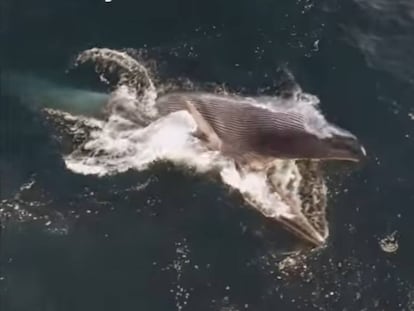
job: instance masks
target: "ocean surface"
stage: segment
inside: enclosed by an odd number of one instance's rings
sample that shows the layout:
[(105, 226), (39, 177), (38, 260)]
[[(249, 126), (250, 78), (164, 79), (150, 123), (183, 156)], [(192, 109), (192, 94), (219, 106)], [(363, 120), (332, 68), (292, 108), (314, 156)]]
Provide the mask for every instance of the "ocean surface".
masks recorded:
[[(0, 311), (187, 310), (194, 311), (279, 310), (414, 311), (414, 62), (412, 57), (414, 44), (414, 2), (406, 0), (361, 0), (335, 1), (283, 0), (139, 1), (125, 0), (99, 1), (1, 0), (0, 196)], [(92, 47), (129, 49), (157, 73), (153, 80), (176, 81), (181, 78), (202, 85), (216, 84), (247, 94), (273, 94), (281, 85), (280, 68), (288, 68), (303, 91), (316, 96), (327, 119), (351, 131), (361, 139), (369, 158), (359, 165), (339, 169), (342, 173), (329, 180), (328, 216), (330, 231), (326, 247), (311, 253), (296, 269), (280, 269), (295, 242), (279, 224), (264, 217), (214, 180), (169, 165), (141, 171), (131, 167), (113, 174), (86, 174), (69, 168), (62, 154), (72, 143), (58, 139), (56, 132), (41, 112), (41, 107), (51, 107), (78, 114), (94, 115), (109, 91), (90, 67), (68, 72), (71, 62), (79, 52)], [(98, 167), (117, 169), (116, 162), (107, 162)], [(380, 243), (392, 239), (392, 252)]]

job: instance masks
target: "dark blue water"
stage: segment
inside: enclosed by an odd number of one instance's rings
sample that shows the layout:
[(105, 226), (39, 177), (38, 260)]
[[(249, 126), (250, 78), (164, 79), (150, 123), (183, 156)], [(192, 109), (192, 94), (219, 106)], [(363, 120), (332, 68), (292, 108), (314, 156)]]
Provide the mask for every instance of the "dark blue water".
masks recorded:
[[(1, 6), (2, 70), (35, 73), (66, 85), (102, 88), (90, 75), (81, 73), (65, 74), (69, 61), (80, 51), (93, 46), (144, 49), (147, 58), (155, 60), (161, 78), (189, 77), (193, 81), (223, 83), (232, 88), (254, 93), (261, 89), (270, 92), (277, 87), (278, 67), (287, 65), (303, 89), (318, 96), (323, 110), (330, 120), (349, 129), (360, 137), (369, 153), (369, 160), (339, 184), (333, 184), (329, 210), (331, 233), (328, 247), (307, 261), (310, 269), (285, 277), (280, 275), (271, 254), (288, 235), (274, 223), (267, 221), (217, 184), (201, 177), (191, 177), (175, 169), (159, 168), (145, 173), (129, 172), (117, 176), (101, 178), (76, 175), (66, 169), (52, 130), (30, 103), (2, 92), (0, 107), (0, 198), (30, 211), (38, 219), (21, 222), (16, 217), (3, 217), (0, 243), (0, 310), (180, 310), (228, 310), (414, 310), (413, 226), (414, 174), (413, 121), (409, 115), (413, 110), (412, 36), (414, 29), (414, 6), (408, 1), (379, 0), (375, 1), (170, 1), (51, 1), (3, 0)], [(378, 239), (395, 231), (399, 242), (398, 251), (391, 254), (381, 251)], [(30, 189), (22, 191), (21, 187), (30, 180), (34, 182)]]

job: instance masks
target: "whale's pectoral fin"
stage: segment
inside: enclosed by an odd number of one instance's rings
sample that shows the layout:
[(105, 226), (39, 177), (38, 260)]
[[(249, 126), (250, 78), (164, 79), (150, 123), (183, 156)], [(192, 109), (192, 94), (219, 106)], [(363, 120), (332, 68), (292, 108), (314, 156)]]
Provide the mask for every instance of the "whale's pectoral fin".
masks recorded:
[(208, 138), (206, 136), (204, 132), (203, 132), (197, 127), (195, 131), (190, 134), (195, 137), (196, 137), (196, 138), (205, 142), (207, 142)]
[(186, 100), (185, 102), (188, 110), (194, 119), (197, 125), (197, 130), (192, 135), (198, 138), (204, 140), (211, 149), (220, 150), (222, 146), (222, 142), (214, 130), (210, 125), (204, 118), (197, 109), (192, 102)]
[(260, 155), (253, 152), (247, 152), (233, 147), (226, 144), (223, 148), (223, 154), (231, 157), (241, 166), (251, 171), (266, 171), (271, 164), (271, 159)]

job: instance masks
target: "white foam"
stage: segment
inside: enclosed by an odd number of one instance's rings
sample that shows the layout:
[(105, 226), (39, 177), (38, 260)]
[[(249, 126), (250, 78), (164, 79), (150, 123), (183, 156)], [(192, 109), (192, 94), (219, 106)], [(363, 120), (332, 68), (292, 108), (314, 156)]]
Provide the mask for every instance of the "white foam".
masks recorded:
[(90, 139), (83, 147), (83, 152), (75, 152), (65, 157), (66, 165), (73, 171), (84, 174), (97, 174), (101, 176), (123, 172), (129, 169), (143, 170), (156, 161), (170, 161), (177, 164), (184, 164), (192, 167), (202, 172), (212, 169), (216, 160), (218, 153), (205, 149), (191, 134), (195, 127), (194, 121), (187, 112), (181, 111), (160, 119), (145, 127), (128, 129), (129, 121), (115, 115), (111, 116), (101, 129), (93, 131)]

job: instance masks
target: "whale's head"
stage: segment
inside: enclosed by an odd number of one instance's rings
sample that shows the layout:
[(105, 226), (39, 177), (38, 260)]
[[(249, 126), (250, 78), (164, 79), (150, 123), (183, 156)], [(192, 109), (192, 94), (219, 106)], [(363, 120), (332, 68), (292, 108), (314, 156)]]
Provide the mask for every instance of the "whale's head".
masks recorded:
[(357, 137), (352, 133), (337, 126), (330, 124), (328, 129), (332, 132), (330, 136), (322, 139), (320, 143), (326, 151), (324, 157), (333, 159), (342, 160), (346, 160), (358, 162), (366, 158), (367, 154), (365, 148)]

